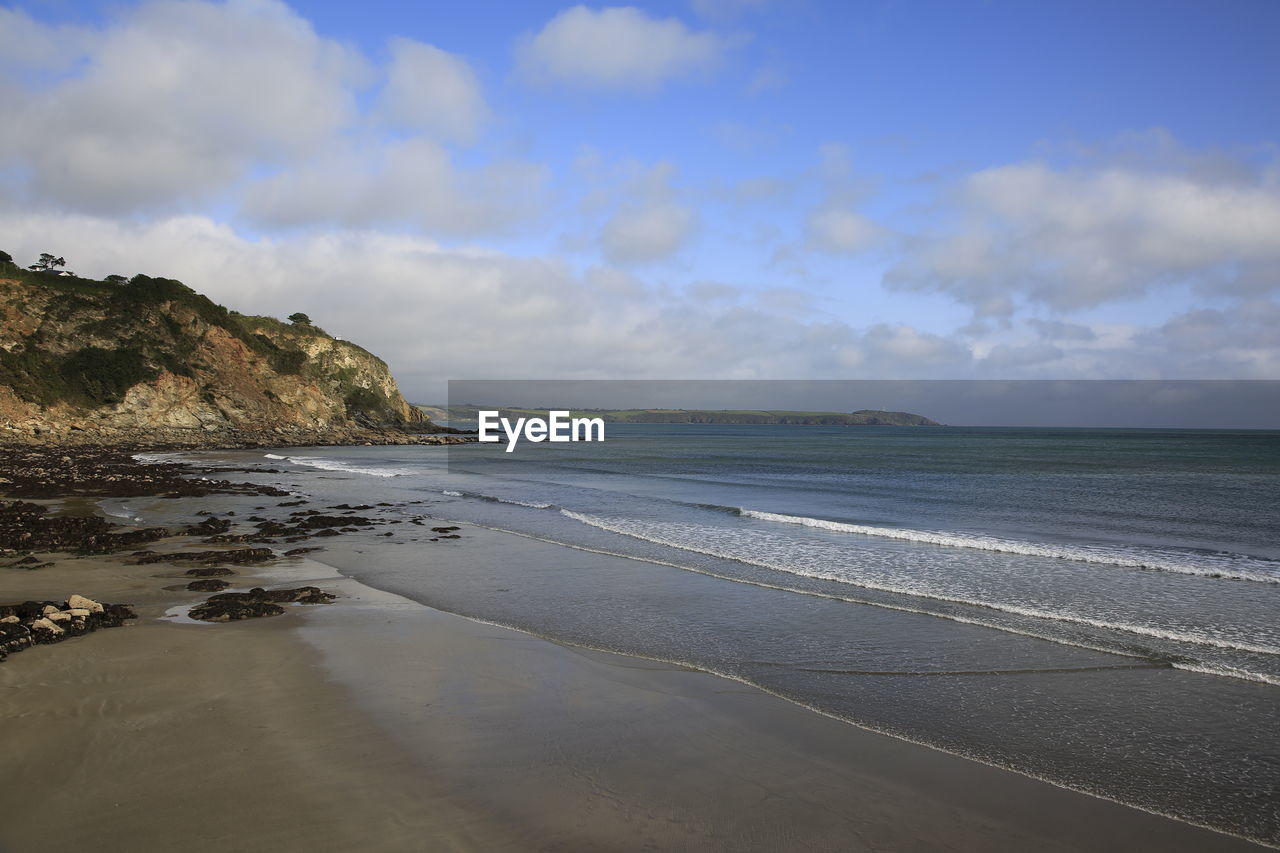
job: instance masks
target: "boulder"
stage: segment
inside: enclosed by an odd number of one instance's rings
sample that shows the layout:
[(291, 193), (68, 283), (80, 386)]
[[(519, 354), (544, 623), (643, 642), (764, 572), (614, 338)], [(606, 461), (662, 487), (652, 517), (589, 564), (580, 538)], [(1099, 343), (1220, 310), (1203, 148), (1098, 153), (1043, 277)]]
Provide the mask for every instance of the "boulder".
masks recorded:
[(102, 604), (87, 598), (78, 594), (72, 594), (67, 600), (67, 607), (73, 609), (85, 609), (93, 613), (100, 613), (104, 612), (104, 608)]

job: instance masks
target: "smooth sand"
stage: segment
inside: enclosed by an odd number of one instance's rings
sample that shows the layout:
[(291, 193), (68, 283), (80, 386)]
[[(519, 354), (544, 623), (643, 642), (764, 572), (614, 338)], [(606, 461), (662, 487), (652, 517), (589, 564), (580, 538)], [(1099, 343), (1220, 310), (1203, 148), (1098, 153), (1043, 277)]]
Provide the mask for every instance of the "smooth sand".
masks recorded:
[(855, 728), (734, 682), (683, 668), (568, 647), (446, 614), (325, 574), (326, 568), (300, 559), (267, 578), (292, 585), (312, 579), (343, 596), (332, 606), (292, 608), (284, 617), (225, 625), (178, 624), (160, 618), (171, 605), (199, 601), (198, 594), (163, 590), (180, 571), (160, 565), (127, 566), (118, 558), (83, 558), (33, 572), (0, 570), (0, 598), (61, 598), (72, 592), (137, 606), (137, 623), (13, 655), (0, 668), (0, 849), (183, 851), (689, 850), (1226, 851), (1257, 846)]

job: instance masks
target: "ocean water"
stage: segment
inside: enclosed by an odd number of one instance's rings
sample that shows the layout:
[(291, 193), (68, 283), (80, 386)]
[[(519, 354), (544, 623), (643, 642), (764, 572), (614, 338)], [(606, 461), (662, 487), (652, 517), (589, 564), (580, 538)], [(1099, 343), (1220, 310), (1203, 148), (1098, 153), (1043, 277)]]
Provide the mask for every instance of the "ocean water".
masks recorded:
[(1280, 844), (1280, 432), (665, 425), (610, 425), (605, 443), (523, 445), (510, 455), (499, 446), (320, 448), (214, 454), (214, 458), (287, 472), (261, 476), (323, 501), (394, 504), (379, 512), (461, 521), (565, 545), (560, 561), (510, 559), (478, 570), (458, 553), (403, 545), (334, 555), (344, 573), (430, 605), (570, 643), (692, 665), (746, 682), (849, 722), (1083, 791), (1274, 845)]

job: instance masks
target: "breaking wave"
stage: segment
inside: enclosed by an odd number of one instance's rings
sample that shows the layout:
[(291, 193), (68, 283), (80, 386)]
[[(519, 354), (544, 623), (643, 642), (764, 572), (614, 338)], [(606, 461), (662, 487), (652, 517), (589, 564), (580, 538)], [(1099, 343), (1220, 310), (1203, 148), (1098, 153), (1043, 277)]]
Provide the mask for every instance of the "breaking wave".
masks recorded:
[(474, 499), (505, 504), (522, 506), (537, 509), (551, 509), (555, 505), (547, 503), (528, 502), (515, 499), (503, 498), (479, 493), (465, 492), (453, 490), (444, 490), (440, 493), (446, 496)]
[(936, 545), (1068, 560), (1138, 569), (1267, 583), (1280, 584), (1280, 565), (1275, 561), (1235, 554), (1205, 552), (1186, 557), (1145, 554), (1131, 550), (1079, 544), (1055, 544), (1028, 542), (980, 535), (869, 526), (746, 509), (737, 509), (739, 516), (765, 521), (792, 524), (829, 531), (910, 541)]
[(330, 459), (302, 456), (286, 456), (267, 453), (264, 458), (275, 460), (284, 461), (321, 470), (381, 477), (393, 477), (409, 475), (416, 473), (411, 469), (376, 467), (364, 467)]
[(841, 583), (862, 588), (984, 609), (1052, 622), (1069, 623), (1167, 641), (1208, 647), (1237, 652), (1249, 652), (1268, 655), (1280, 655), (1280, 646), (1259, 643), (1244, 639), (1177, 630), (1110, 619), (1100, 619), (1083, 614), (1000, 601), (981, 600), (943, 592), (916, 581), (865, 578), (848, 573), (820, 569), (807, 565), (770, 560), (760, 552), (745, 553), (729, 548), (717, 548), (712, 529), (692, 526), (685, 537), (671, 534), (679, 530), (677, 525), (656, 525), (601, 518), (561, 508), (561, 513), (567, 517), (594, 527), (640, 540), (799, 576)]

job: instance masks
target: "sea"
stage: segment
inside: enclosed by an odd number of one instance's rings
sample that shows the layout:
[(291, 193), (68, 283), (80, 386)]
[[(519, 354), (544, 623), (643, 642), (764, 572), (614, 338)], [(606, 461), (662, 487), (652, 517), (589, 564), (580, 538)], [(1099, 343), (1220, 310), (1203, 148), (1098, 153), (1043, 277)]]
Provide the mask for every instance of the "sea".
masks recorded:
[[(245, 477), (283, 485), (316, 503), (372, 504), (383, 517), (463, 525), (460, 552), (386, 545), (338, 561), (341, 572), (422, 604), (569, 644), (688, 665), (745, 683), (848, 723), (1118, 802), (1280, 847), (1280, 431), (610, 424), (605, 442), (503, 445), (307, 448), (186, 454), (187, 458), (263, 471)], [(562, 545), (558, 560), (510, 560), (480, 568), (464, 558), (466, 530), (477, 526)]]

